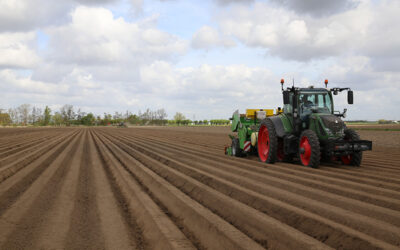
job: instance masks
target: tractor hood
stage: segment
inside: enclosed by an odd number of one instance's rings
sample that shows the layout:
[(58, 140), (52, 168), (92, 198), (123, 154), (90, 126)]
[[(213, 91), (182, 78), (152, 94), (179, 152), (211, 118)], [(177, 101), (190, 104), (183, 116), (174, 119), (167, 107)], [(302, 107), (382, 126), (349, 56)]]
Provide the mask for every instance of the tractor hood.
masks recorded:
[(320, 117), (323, 127), (325, 127), (325, 130), (329, 136), (340, 137), (344, 136), (344, 131), (345, 125), (343, 121), (338, 117), (334, 115), (330, 114), (322, 114), (324, 115), (320, 115)]

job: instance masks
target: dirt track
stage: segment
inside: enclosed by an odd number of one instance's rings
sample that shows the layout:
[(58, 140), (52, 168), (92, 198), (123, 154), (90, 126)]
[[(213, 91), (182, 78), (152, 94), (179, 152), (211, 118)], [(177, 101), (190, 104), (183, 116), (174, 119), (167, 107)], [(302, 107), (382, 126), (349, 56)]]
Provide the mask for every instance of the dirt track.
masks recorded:
[[(223, 146), (229, 143), (228, 128), (164, 128), (26, 129), (0, 129), (0, 249), (231, 249), (260, 249), (264, 248), (281, 249), (398, 249), (400, 244), (400, 148), (395, 144), (378, 143), (374, 151), (365, 153), (362, 167), (356, 168), (335, 164), (324, 165), (317, 169), (305, 168), (295, 164), (280, 163), (269, 165), (258, 162), (256, 158), (234, 158), (223, 155)], [(361, 131), (362, 137), (366, 139), (374, 132)], [(400, 132), (386, 132), (394, 134), (389, 139), (396, 140)]]

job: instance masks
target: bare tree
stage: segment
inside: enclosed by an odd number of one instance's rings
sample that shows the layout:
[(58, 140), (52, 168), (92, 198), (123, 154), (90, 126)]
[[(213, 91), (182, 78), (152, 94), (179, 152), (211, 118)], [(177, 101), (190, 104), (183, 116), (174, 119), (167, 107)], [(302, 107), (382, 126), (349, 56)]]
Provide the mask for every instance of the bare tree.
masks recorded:
[(79, 108), (76, 114), (76, 118), (77, 120), (81, 120), (83, 116), (84, 117), (86, 114), (83, 112), (82, 112), (80, 108)]
[(19, 114), (20, 120), (20, 122), (24, 124), (25, 126), (28, 123), (30, 114), (30, 105), (28, 104), (21, 104), (17, 109)]
[(34, 124), (36, 124), (42, 122), (43, 118), (43, 116), (42, 109), (40, 108), (35, 108), (35, 106), (33, 111), (32, 109), (32, 120)]
[(114, 121), (115, 120), (124, 118), (123, 117), (123, 114), (116, 111), (113, 116)]
[(31, 112), (30, 119), (32, 121), (29, 121), (33, 124), (37, 124), (36, 123), (42, 120), (42, 110), (40, 108), (36, 108), (35, 105), (32, 109), (32, 114)]
[(73, 109), (73, 105), (69, 105), (67, 104), (62, 107), (61, 106), (60, 112), (64, 123), (69, 126), (71, 122), (75, 117), (75, 113)]
[(157, 115), (157, 119), (164, 120), (166, 117), (167, 119), (167, 114), (165, 110), (166, 109), (160, 109), (156, 111)]
[(147, 110), (143, 113), (141, 115), (139, 110), (140, 117), (141, 119), (146, 120), (150, 120), (152, 119), (152, 115), (150, 109), (145, 109)]
[(19, 120), (18, 119), (18, 114), (17, 110), (13, 108), (9, 108), (8, 113), (11, 119), (12, 123), (16, 124), (16, 122), (17, 124)]

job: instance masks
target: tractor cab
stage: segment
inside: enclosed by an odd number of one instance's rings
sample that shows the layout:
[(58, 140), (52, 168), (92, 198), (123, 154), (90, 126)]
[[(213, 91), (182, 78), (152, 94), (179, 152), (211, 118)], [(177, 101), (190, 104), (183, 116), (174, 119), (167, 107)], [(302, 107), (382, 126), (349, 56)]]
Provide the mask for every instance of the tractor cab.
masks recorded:
[(300, 120), (304, 121), (308, 120), (309, 116), (313, 113), (324, 114), (333, 114), (333, 105), (332, 98), (329, 92), (324, 89), (315, 89), (311, 88), (309, 89), (301, 90), (298, 95), (299, 111)]
[(316, 133), (319, 139), (324, 140), (331, 138), (343, 137), (345, 126), (344, 122), (339, 117), (345, 117), (346, 109), (341, 113), (334, 110), (333, 96), (344, 90), (348, 90), (348, 103), (353, 104), (353, 94), (350, 88), (334, 88), (330, 89), (326, 88), (315, 88), (311, 86), (307, 88), (301, 88), (291, 87), (284, 90), (282, 85), (284, 106), (284, 114), (286, 119), (289, 120), (293, 131), (288, 131), (298, 135), (305, 129), (310, 129), (317, 132)]

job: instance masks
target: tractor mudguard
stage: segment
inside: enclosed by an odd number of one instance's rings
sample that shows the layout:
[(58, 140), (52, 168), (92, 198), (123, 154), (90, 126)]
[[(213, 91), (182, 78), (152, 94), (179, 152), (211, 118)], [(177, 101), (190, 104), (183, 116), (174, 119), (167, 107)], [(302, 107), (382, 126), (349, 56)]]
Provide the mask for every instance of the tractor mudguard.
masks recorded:
[(273, 122), (277, 136), (281, 138), (284, 137), (284, 136), (286, 133), (280, 116), (272, 116), (267, 118), (269, 119)]

